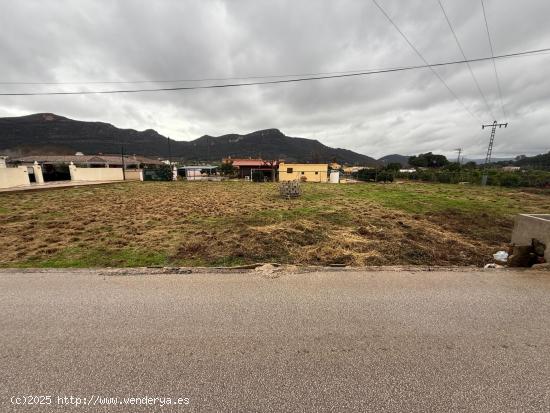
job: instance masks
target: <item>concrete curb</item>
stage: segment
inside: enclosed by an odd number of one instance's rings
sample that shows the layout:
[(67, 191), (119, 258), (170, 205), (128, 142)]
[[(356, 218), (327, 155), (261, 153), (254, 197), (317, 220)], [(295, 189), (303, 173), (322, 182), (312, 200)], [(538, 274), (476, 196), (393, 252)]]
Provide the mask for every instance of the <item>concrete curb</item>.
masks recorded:
[(228, 267), (142, 267), (120, 268), (109, 267), (99, 268), (0, 268), (0, 274), (25, 273), (39, 273), (43, 274), (54, 273), (95, 273), (103, 275), (160, 275), (167, 274), (171, 275), (178, 274), (182, 275), (207, 273), (214, 274), (255, 273), (262, 270), (263, 265), (272, 265), (278, 272), (295, 273), (334, 272), (344, 273), (349, 272), (408, 272), (417, 273), (447, 271), (454, 272), (505, 272), (514, 271), (526, 272), (542, 271), (529, 268), (508, 268), (488, 269), (471, 266), (466, 267), (422, 266), (379, 266), (357, 267), (336, 267), (283, 265), (271, 264), (255, 264), (250, 266)]

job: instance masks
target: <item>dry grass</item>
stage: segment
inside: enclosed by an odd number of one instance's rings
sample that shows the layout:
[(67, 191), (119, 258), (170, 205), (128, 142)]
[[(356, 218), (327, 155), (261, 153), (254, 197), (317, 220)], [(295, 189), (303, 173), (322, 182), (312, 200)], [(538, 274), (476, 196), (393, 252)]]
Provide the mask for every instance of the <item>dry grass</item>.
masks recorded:
[(47, 191), (0, 194), (0, 266), (72, 267), (87, 266), (202, 265), (234, 265), (261, 261), (303, 264), (393, 265), (404, 264), (437, 265), (483, 265), (495, 250), (504, 248), (510, 237), (514, 213), (547, 213), (550, 209), (550, 194), (545, 192), (430, 184), (362, 184), (350, 185), (306, 184), (303, 198), (291, 200), (280, 199), (275, 185), (238, 182), (138, 183), (130, 183)]

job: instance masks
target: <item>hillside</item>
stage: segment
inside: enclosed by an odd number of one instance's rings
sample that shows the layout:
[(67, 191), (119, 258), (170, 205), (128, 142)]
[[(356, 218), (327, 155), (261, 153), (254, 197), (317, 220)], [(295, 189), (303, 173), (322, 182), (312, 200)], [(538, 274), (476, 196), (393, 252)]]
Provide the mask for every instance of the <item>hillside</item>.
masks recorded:
[(373, 166), (377, 164), (376, 159), (345, 149), (329, 147), (315, 140), (287, 136), (277, 129), (268, 129), (244, 135), (230, 134), (217, 137), (205, 136), (190, 142), (191, 148), (187, 148), (187, 156), (192, 159), (200, 159), (206, 153), (213, 159), (219, 159), (226, 156), (239, 157), (261, 157), (267, 159), (274, 159), (278, 158), (296, 162), (327, 162), (335, 160), (341, 163)]
[(180, 141), (170, 140), (151, 129), (140, 131), (118, 128), (108, 123), (79, 121), (48, 113), (43, 113), (19, 117), (0, 118), (0, 154), (16, 156), (39, 154), (72, 154), (78, 151), (86, 154), (105, 153), (119, 153), (123, 144), (125, 152), (165, 158), (171, 153), (172, 158), (184, 161), (216, 161), (228, 156), (237, 157), (262, 157), (266, 159), (283, 159), (296, 162), (326, 162), (336, 160), (341, 163), (370, 166), (378, 163), (375, 159), (346, 149), (328, 147), (316, 140), (286, 136), (277, 129), (262, 130), (243, 135), (229, 134), (216, 137), (206, 135), (192, 141)]
[(398, 163), (402, 165), (402, 167), (406, 167), (409, 166), (408, 163), (409, 156), (407, 156), (396, 154), (390, 154), (392, 155), (387, 155), (378, 159), (378, 161), (385, 165), (392, 163)]

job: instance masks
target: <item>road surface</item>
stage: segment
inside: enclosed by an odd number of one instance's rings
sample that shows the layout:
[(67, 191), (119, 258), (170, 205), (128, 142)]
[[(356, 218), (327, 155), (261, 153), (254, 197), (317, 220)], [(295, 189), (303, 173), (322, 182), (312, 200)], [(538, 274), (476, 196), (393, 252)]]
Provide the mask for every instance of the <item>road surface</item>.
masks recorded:
[[(135, 271), (126, 276), (92, 271), (19, 272), (12, 270), (0, 272), (0, 411), (44, 412), (237, 411), (436, 411), (443, 412), (456, 411), (550, 411), (550, 273), (531, 271), (328, 271), (308, 273), (273, 272), (165, 274), (146, 275)], [(32, 400), (45, 403), (36, 407), (23, 404)], [(130, 397), (141, 398), (130, 405)]]

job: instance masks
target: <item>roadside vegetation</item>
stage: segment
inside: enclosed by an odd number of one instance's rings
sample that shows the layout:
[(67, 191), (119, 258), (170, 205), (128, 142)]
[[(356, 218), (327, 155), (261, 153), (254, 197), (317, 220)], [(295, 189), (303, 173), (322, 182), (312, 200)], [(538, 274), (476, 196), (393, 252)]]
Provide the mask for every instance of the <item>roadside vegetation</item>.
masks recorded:
[[(415, 156), (409, 157), (407, 168), (413, 168), (406, 171), (402, 170), (403, 166), (399, 163), (392, 163), (376, 168), (362, 169), (352, 174), (355, 179), (368, 182), (392, 182), (397, 179), (405, 180), (453, 184), (462, 183), (467, 183), (480, 186), (483, 174), (487, 174), (487, 185), (517, 188), (521, 187), (550, 188), (550, 153), (533, 157), (518, 157), (519, 160), (494, 163), (487, 169), (482, 165), (478, 165), (472, 161), (462, 164), (448, 161), (446, 157), (429, 152)], [(506, 166), (518, 167), (518, 170), (505, 170)]]
[(304, 196), (288, 201), (279, 197), (276, 184), (243, 182), (180, 182), (137, 182), (44, 191), (0, 194), (0, 267), (21, 267), (192, 266), (230, 266), (261, 262), (273, 262), (309, 265), (482, 265), (490, 261), (492, 252), (505, 248), (511, 234), (514, 215), (518, 213), (547, 213), (550, 209), (550, 191), (543, 189), (522, 189), (419, 183), (304, 184)]

